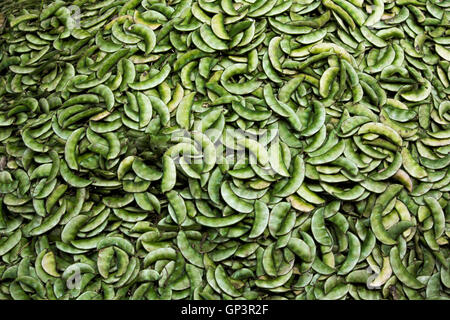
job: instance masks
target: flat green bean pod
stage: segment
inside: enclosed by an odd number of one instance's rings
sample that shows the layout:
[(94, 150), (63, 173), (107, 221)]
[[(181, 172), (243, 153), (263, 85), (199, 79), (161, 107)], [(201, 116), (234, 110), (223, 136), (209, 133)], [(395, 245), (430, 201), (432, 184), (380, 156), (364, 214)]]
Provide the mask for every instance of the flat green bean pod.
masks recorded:
[(398, 300), (449, 299), (448, 215), (450, 206), (450, 49), (448, 1), (400, 0), (396, 1), (328, 0), (188, 0), (166, 1), (143, 0), (5, 1), (0, 6), (0, 299), (69, 300)]

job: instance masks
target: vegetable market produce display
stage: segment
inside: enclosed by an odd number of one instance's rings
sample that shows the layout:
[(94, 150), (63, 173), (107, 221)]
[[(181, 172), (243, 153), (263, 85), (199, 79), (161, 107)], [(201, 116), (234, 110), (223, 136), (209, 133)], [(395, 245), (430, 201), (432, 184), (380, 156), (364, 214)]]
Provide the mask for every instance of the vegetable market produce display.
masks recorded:
[(0, 14), (0, 299), (299, 299), (386, 299), (393, 300), (450, 299), (449, 239), (450, 227), (450, 0), (54, 0), (23, 8), (19, 1)]

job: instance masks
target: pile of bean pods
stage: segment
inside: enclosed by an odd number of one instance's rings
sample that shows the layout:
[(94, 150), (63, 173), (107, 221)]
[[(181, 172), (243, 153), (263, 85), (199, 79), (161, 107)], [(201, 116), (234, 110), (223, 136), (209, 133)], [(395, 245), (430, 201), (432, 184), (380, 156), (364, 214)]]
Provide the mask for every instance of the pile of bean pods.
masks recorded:
[(0, 299), (449, 299), (450, 295), (450, 100), (450, 0), (56, 0), (25, 9), (16, 7), (0, 16)]

